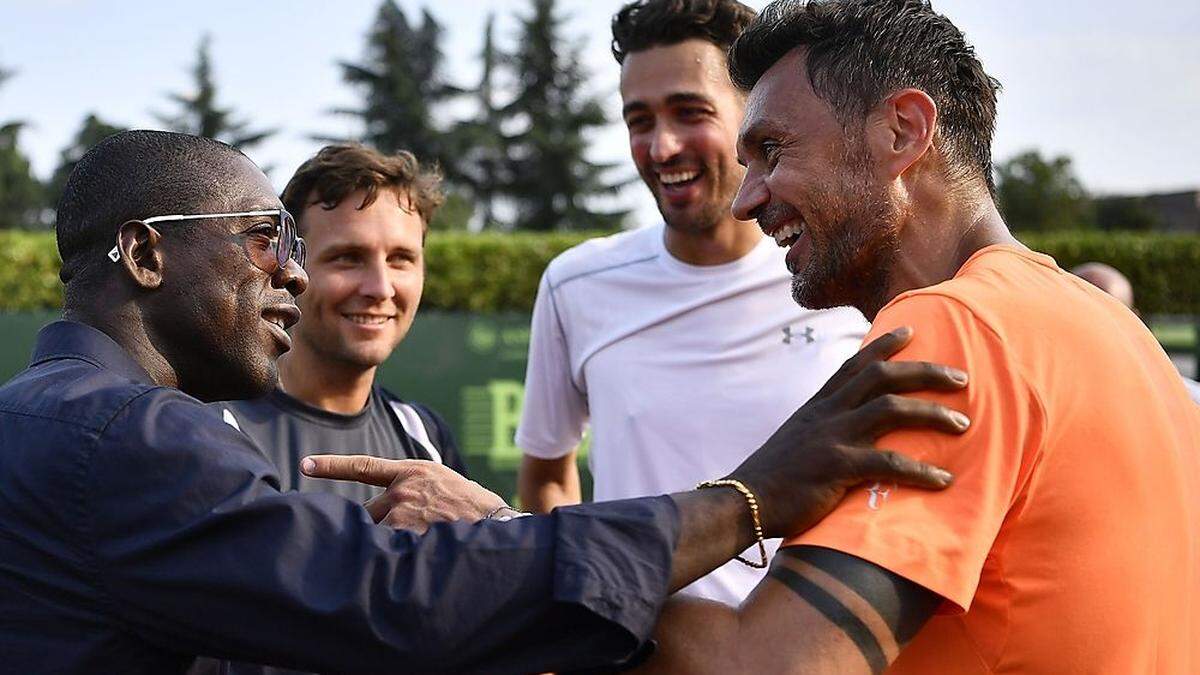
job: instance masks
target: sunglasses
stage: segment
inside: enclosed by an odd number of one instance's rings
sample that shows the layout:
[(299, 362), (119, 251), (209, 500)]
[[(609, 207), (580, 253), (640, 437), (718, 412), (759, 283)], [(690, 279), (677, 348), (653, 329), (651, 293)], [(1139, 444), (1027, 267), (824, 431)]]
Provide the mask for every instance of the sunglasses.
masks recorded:
[[(261, 235), (265, 240), (263, 245), (257, 245), (251, 241), (255, 237), (253, 229), (243, 237), (243, 246), (251, 262), (259, 269), (269, 274), (273, 274), (284, 267), (289, 259), (294, 260), (301, 267), (305, 266), (306, 248), (304, 240), (299, 236), (294, 218), (286, 209), (270, 209), (266, 210), (205, 214), (184, 214), (157, 216), (141, 219), (140, 222), (150, 225), (154, 223), (241, 217), (274, 216), (275, 231), (270, 235)], [(108, 258), (114, 263), (120, 260), (119, 246), (114, 246), (108, 253)]]

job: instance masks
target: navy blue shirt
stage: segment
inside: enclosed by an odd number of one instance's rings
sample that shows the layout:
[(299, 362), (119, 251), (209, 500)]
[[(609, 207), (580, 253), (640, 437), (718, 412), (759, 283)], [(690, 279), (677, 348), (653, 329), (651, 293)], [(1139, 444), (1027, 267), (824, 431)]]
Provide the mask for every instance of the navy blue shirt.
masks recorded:
[(31, 366), (0, 388), (0, 666), (9, 673), (184, 673), (197, 654), (318, 671), (359, 672), (536, 672), (600, 666), (626, 659), (645, 642), (665, 596), (679, 519), (672, 500), (661, 497), (559, 509), (554, 514), (500, 522), (439, 524), (423, 536), (376, 525), (354, 501), (323, 493), (280, 492), (273, 468), (245, 435), (225, 423), (211, 408), (175, 389), (155, 385), (128, 353), (98, 329), (63, 320), (41, 330)]

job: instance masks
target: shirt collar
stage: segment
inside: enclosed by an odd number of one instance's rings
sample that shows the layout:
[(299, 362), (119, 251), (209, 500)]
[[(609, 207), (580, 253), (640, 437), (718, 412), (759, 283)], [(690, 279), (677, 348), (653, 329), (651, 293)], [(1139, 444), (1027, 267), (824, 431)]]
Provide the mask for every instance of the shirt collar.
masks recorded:
[(132, 380), (146, 384), (155, 384), (150, 376), (131, 356), (126, 350), (105, 333), (89, 325), (73, 321), (61, 320), (50, 323), (41, 329), (38, 335), (30, 366), (47, 361), (64, 358), (80, 359), (102, 368), (114, 371)]

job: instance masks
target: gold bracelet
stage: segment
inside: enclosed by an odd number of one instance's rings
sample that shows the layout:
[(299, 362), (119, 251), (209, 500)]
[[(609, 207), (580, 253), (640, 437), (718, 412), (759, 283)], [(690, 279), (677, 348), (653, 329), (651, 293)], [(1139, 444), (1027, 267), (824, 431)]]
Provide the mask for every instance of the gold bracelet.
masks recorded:
[(758, 502), (755, 496), (741, 481), (734, 479), (721, 479), (701, 482), (695, 489), (700, 489), (716, 487), (730, 487), (738, 491), (745, 498), (751, 513), (754, 532), (759, 550), (761, 561), (757, 563), (746, 559), (740, 556), (735, 556), (736, 560), (751, 567), (761, 569), (766, 568), (768, 564), (763, 532), (760, 517)]

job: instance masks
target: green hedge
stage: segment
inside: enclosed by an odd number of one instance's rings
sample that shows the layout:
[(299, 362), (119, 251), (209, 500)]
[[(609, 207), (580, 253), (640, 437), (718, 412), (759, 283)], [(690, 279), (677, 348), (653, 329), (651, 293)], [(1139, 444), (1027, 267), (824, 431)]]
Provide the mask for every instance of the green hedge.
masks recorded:
[(1084, 262), (1095, 261), (1107, 263), (1127, 275), (1134, 289), (1137, 306), (1143, 315), (1173, 314), (1178, 315), (1200, 315), (1200, 235), (1188, 235), (1130, 232), (1057, 232), (1019, 235), (1023, 242), (1029, 247), (1053, 256), (1061, 267), (1068, 269)]
[(22, 311), (58, 308), (62, 301), (62, 287), (58, 277), (60, 263), (53, 234), (52, 232), (34, 232), (19, 230), (0, 230), (0, 311)]
[[(530, 310), (540, 276), (547, 263), (559, 253), (593, 235), (584, 233), (548, 234), (476, 235), (432, 232), (427, 240), (427, 283), (423, 307), (439, 309), (481, 311)], [(1092, 260), (1109, 263), (1129, 276), (1137, 293), (1139, 306), (1144, 314), (1200, 315), (1200, 236), (1135, 233), (1064, 233), (1022, 234), (1023, 241), (1032, 248), (1053, 255), (1064, 268)], [(0, 312), (55, 308), (61, 303), (61, 289), (57, 278), (58, 260), (52, 233), (0, 230)]]

